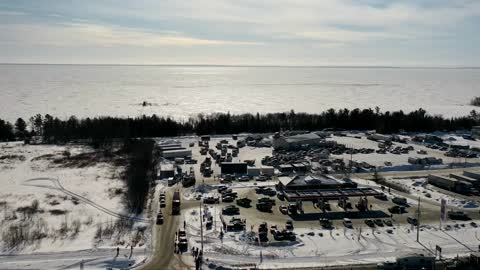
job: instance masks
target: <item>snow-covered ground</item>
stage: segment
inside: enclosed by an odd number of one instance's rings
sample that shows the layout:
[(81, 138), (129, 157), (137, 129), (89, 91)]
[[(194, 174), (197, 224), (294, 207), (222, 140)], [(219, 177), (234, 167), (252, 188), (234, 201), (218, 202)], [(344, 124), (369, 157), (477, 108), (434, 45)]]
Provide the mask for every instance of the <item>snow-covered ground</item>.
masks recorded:
[[(457, 223), (450, 222), (451, 225), (458, 224), (447, 231), (438, 229), (438, 225), (422, 225), (420, 235), (420, 243), (416, 242), (416, 231), (409, 225), (401, 225), (394, 223), (393, 227), (378, 227), (373, 230), (367, 227), (347, 229), (340, 226), (332, 230), (321, 229), (320, 225), (307, 228), (294, 228), (298, 240), (291, 242), (282, 242), (272, 241), (273, 237), (269, 234), (270, 241), (259, 246), (255, 241), (254, 233), (251, 232), (251, 226), (247, 222), (247, 228), (245, 232), (226, 232), (222, 240), (220, 237), (221, 223), (219, 216), (220, 209), (216, 209), (212, 206), (208, 206), (209, 212), (215, 216), (214, 228), (204, 231), (204, 254), (208, 260), (207, 264), (220, 265), (236, 265), (250, 263), (256, 264), (260, 268), (271, 268), (302, 267), (371, 263), (394, 259), (399, 256), (414, 253), (427, 253), (435, 251), (435, 245), (439, 245), (444, 249), (443, 256), (454, 256), (476, 250), (480, 241), (479, 228), (472, 226), (469, 222)], [(183, 215), (187, 224), (186, 228), (190, 247), (200, 247), (201, 242), (199, 213), (199, 209), (191, 209)], [(253, 231), (257, 231), (258, 227), (254, 226)]]
[[(345, 159), (346, 161), (351, 159), (355, 161), (366, 162), (372, 165), (382, 167), (381, 170), (390, 171), (412, 170), (414, 169), (408, 162), (408, 157), (416, 157), (421, 158), (430, 157), (441, 158), (443, 161), (443, 165), (432, 166), (430, 169), (442, 169), (447, 168), (449, 163), (455, 163), (459, 162), (459, 159), (445, 156), (443, 151), (428, 148), (423, 145), (409, 142), (406, 144), (395, 142), (394, 146), (406, 147), (411, 145), (415, 149), (407, 154), (393, 154), (388, 152), (385, 154), (371, 153), (373, 154), (355, 154), (351, 155), (347, 154), (337, 155), (332, 155), (332, 157)], [(333, 140), (348, 147), (357, 149), (364, 148), (378, 149), (378, 142), (367, 139), (364, 134), (360, 133), (345, 137), (341, 136), (333, 136), (327, 140)], [(452, 137), (456, 139), (450, 143), (475, 146), (480, 147), (480, 141), (471, 141), (463, 139), (462, 137), (451, 134), (447, 134), (442, 137), (446, 138)], [(461, 159), (466, 162), (480, 164), (480, 159), (476, 158)], [(419, 149), (424, 151), (428, 154), (418, 154)], [(391, 162), (392, 166), (386, 166), (384, 162)], [(361, 136), (361, 138), (354, 138), (353, 135), (357, 136)]]
[[(145, 249), (149, 236), (149, 224), (146, 218), (139, 217), (130, 229), (123, 221), (125, 216), (129, 216), (122, 202), (122, 198), (125, 188), (121, 176), (124, 170), (123, 164), (118, 160), (110, 160), (101, 155), (97, 155), (94, 149), (85, 146), (71, 145), (63, 146), (10, 144), (0, 145), (0, 224), (0, 255), (9, 255), (9, 257), (1, 257), (0, 268), (14, 268), (11, 262), (17, 258), (30, 258), (24, 260), (37, 261), (35, 268), (48, 269), (48, 265), (37, 264), (42, 256), (58, 257), (58, 264), (72, 264), (79, 261), (83, 254), (89, 251), (89, 255), (84, 259), (95, 257), (94, 261), (85, 264), (86, 269), (97, 266), (104, 269), (106, 266), (115, 267), (111, 254), (116, 255), (109, 249), (118, 247), (130, 250), (130, 245), (134, 245), (134, 256), (126, 260), (119, 258), (114, 260), (121, 267), (132, 265), (144, 259)], [(61, 260), (64, 255), (72, 258), (70, 263)]]
[(427, 178), (417, 178), (415, 179), (389, 179), (389, 181), (399, 184), (408, 189), (413, 196), (422, 198), (424, 200), (440, 203), (442, 198), (447, 200), (447, 206), (459, 208), (478, 208), (479, 206), (477, 202), (472, 199), (470, 200), (466, 199), (462, 196), (456, 196), (440, 192), (439, 189), (427, 183)]

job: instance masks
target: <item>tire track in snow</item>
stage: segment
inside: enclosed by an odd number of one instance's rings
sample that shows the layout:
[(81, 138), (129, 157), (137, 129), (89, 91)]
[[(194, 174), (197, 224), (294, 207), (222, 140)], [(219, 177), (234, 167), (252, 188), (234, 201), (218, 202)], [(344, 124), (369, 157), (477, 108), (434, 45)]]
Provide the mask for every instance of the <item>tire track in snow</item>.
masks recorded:
[[(66, 194), (76, 198), (81, 201), (95, 208), (100, 211), (117, 218), (127, 220), (133, 220), (139, 222), (146, 223), (150, 223), (150, 220), (143, 218), (136, 217), (124, 215), (113, 211), (106, 208), (92, 201), (85, 197), (65, 189), (58, 179), (53, 178), (49, 178), (43, 177), (45, 178), (34, 178), (23, 181), (22, 185), (29, 186), (52, 189), (60, 191)], [(48, 181), (54, 185), (37, 184), (33, 184), (39, 181)]]

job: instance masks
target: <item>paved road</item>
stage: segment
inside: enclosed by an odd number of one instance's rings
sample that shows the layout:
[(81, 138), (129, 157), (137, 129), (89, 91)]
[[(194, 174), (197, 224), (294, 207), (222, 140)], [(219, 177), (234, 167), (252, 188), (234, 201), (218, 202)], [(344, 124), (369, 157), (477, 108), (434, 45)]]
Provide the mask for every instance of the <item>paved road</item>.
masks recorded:
[[(146, 264), (139, 268), (143, 270), (177, 269), (182, 268), (189, 269), (189, 266), (181, 260), (181, 256), (174, 254), (174, 247), (175, 233), (179, 225), (180, 216), (172, 216), (171, 211), (171, 204), (174, 188), (168, 188), (166, 191), (166, 208), (161, 209), (164, 216), (164, 225), (153, 225), (153, 246), (154, 246), (150, 260), (148, 260)], [(152, 208), (155, 214), (151, 216), (156, 217), (156, 213), (158, 213), (159, 207), (159, 192), (155, 195)], [(182, 214), (189, 205), (182, 200)]]

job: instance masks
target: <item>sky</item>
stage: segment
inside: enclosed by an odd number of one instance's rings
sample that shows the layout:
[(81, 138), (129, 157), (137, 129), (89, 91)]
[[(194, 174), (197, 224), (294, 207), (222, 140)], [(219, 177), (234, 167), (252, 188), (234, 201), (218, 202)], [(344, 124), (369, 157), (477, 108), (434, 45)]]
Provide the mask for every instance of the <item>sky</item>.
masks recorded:
[(478, 67), (480, 58), (480, 0), (176, 0), (137, 0), (133, 1), (111, 0), (0, 0), (0, 63), (103, 64), (193, 64), (224, 65), (304, 65), (335, 66), (385, 66)]

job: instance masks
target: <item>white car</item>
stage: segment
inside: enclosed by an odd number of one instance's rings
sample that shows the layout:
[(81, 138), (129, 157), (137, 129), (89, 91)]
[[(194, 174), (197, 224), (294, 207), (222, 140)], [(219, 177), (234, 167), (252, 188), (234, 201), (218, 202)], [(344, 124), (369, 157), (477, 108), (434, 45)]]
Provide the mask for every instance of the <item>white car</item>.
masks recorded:
[(353, 228), (353, 224), (351, 220), (348, 218), (344, 218), (343, 221), (343, 225), (347, 228)]

